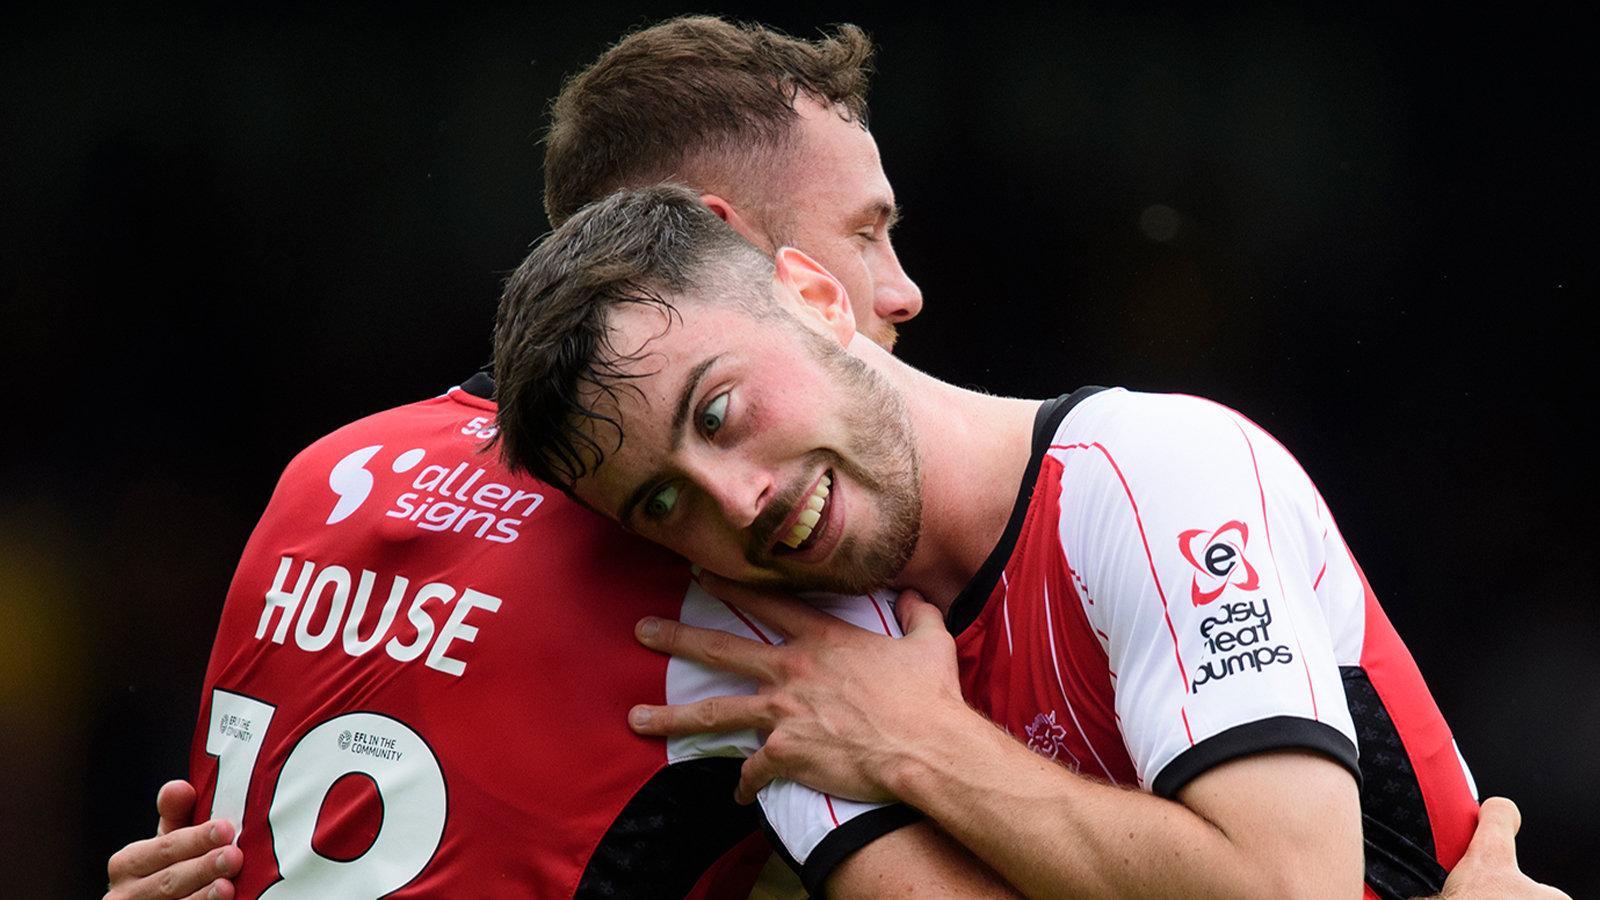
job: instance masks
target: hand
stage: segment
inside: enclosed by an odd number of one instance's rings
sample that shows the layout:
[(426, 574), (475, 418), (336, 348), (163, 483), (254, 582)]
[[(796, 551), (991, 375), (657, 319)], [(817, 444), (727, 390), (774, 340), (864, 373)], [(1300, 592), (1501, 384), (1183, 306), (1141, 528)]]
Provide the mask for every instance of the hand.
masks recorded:
[(108, 863), (109, 886), (106, 900), (233, 900), (234, 888), (231, 880), (242, 867), (242, 852), (231, 844), (235, 828), (225, 820), (216, 820), (199, 825), (183, 827), (191, 818), (197, 796), (193, 787), (184, 781), (170, 781), (160, 789), (156, 800), (159, 819), (157, 837), (132, 843), (116, 853)]
[(1483, 802), (1477, 829), (1467, 851), (1447, 879), (1439, 897), (1446, 900), (1572, 900), (1565, 892), (1534, 881), (1518, 869), (1514, 838), (1520, 827), (1520, 813), (1513, 801), (1495, 796)]
[(870, 801), (895, 800), (889, 783), (897, 766), (929, 739), (927, 724), (942, 711), (974, 717), (961, 698), (953, 642), (938, 611), (913, 592), (902, 593), (896, 611), (907, 636), (898, 640), (855, 627), (794, 598), (766, 593), (705, 573), (700, 580), (707, 591), (762, 621), (785, 639), (784, 646), (772, 646), (721, 632), (653, 618), (642, 620), (635, 633), (643, 645), (754, 679), (761, 685), (757, 695), (714, 698), (682, 706), (635, 706), (629, 715), (630, 726), (643, 735), (679, 735), (755, 728), (769, 734), (764, 747), (744, 763), (737, 795), (740, 802), (752, 802), (758, 789), (780, 775), (842, 797)]

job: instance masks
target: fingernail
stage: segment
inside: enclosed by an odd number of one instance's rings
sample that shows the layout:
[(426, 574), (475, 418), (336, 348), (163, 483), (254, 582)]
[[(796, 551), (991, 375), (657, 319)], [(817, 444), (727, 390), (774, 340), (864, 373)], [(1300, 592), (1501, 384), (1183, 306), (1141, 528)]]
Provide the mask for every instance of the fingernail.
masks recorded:
[(660, 621), (653, 617), (647, 617), (638, 624), (638, 635), (643, 638), (653, 637), (660, 631)]
[(221, 843), (220, 835), (216, 827), (214, 826), (209, 829), (208, 833), (209, 839), (213, 844), (217, 844)]
[(226, 853), (224, 852), (218, 854), (215, 865), (218, 871), (227, 872), (229, 867), (227, 862)]
[(216, 887), (212, 887), (207, 894), (207, 900), (220, 900)]
[(648, 725), (652, 716), (648, 709), (640, 708), (636, 707), (630, 711), (629, 718), (630, 725), (637, 727), (644, 727)]
[(701, 576), (704, 570), (699, 564), (691, 564), (691, 572), (693, 576), (697, 577)]

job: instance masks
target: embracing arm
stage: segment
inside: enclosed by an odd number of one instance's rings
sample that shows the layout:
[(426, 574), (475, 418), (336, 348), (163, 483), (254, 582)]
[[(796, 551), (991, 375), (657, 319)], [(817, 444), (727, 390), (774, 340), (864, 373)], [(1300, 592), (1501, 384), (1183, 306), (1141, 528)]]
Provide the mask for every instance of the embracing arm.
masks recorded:
[(631, 719), (637, 731), (659, 734), (755, 727), (770, 732), (766, 745), (746, 763), (740, 796), (747, 799), (770, 778), (784, 775), (837, 794), (875, 800), (899, 798), (922, 810), (1029, 897), (1358, 897), (1361, 877), (1360, 819), (1355, 781), (1341, 766), (1320, 757), (1295, 753), (1268, 753), (1222, 765), (1192, 781), (1179, 793), (1181, 803), (1094, 782), (1038, 756), (967, 707), (959, 694), (953, 644), (937, 611), (908, 592), (899, 609), (908, 636), (898, 641), (868, 634), (806, 607), (711, 578), (706, 586), (784, 633), (786, 646), (764, 646), (661, 621), (640, 628), (645, 644), (755, 677), (762, 693), (677, 708), (636, 708)]
[(1041, 757), (986, 722), (971, 722), (963, 728), (937, 728), (927, 746), (938, 755), (909, 762), (891, 784), (1030, 896), (1118, 898), (1279, 897), (1355, 898), (1361, 893), (1362, 853), (1358, 796), (1354, 780), (1344, 768), (1320, 756), (1296, 752), (1267, 753), (1233, 761), (1202, 774), (1178, 793), (1180, 802), (1083, 778)]
[(230, 900), (235, 894), (230, 880), (242, 867), (242, 852), (231, 844), (234, 827), (223, 819), (186, 827), (182, 824), (191, 820), (197, 792), (185, 781), (171, 781), (158, 791), (157, 804), (159, 819), (157, 837), (128, 844), (108, 861), (109, 888), (104, 900)]

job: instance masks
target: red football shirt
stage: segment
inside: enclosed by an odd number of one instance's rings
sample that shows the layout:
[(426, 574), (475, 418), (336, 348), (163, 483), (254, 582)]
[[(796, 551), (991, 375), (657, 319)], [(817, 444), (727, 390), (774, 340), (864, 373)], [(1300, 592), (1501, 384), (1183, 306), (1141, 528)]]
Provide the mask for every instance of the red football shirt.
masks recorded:
[[(736, 679), (692, 671), (636, 644), (632, 626), (642, 615), (714, 617), (721, 605), (694, 585), (684, 561), (581, 508), (547, 485), (510, 474), (483, 445), (493, 433), (493, 402), (460, 387), (441, 397), (377, 414), (340, 429), (299, 454), (288, 466), (241, 560), (227, 597), (206, 679), (190, 768), (205, 810), (236, 821), (247, 864), (237, 883), (240, 897), (684, 897), (711, 864), (758, 828), (758, 811), (731, 802), (739, 764), (755, 744), (750, 735), (668, 742), (635, 736), (624, 724), (628, 706), (750, 690)], [(818, 884), (833, 861), (911, 817), (904, 808), (849, 805), (781, 784), (762, 798), (782, 846), (804, 864), (807, 883)], [(876, 600), (858, 597), (858, 621), (877, 617)], [(466, 385), (487, 396), (492, 385), (481, 377)], [(836, 827), (854, 816), (862, 822), (842, 836)]]
[(1447, 726), (1408, 652), (1383, 613), (1312, 482), (1282, 445), (1232, 410), (1197, 398), (1086, 389), (1041, 409), (1032, 464), (1005, 538), (951, 609), (950, 628), (957, 636), (964, 693), (972, 704), (1036, 751), (1086, 774), (1171, 797), (1188, 781), (1218, 764), (1247, 754), (1291, 747), (1323, 753), (1361, 777), (1368, 890), (1380, 898), (1433, 894), (1464, 851), (1476, 823), (1475, 790)]

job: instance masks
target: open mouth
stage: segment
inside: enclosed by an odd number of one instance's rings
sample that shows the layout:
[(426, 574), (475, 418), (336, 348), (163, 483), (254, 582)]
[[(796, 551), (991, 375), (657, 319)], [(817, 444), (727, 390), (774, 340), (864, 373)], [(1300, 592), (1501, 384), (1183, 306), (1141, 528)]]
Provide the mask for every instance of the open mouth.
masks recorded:
[(829, 508), (833, 472), (829, 470), (821, 476), (810, 494), (801, 503), (799, 512), (789, 529), (779, 540), (777, 545), (773, 548), (775, 552), (801, 552), (810, 548), (823, 533)]

